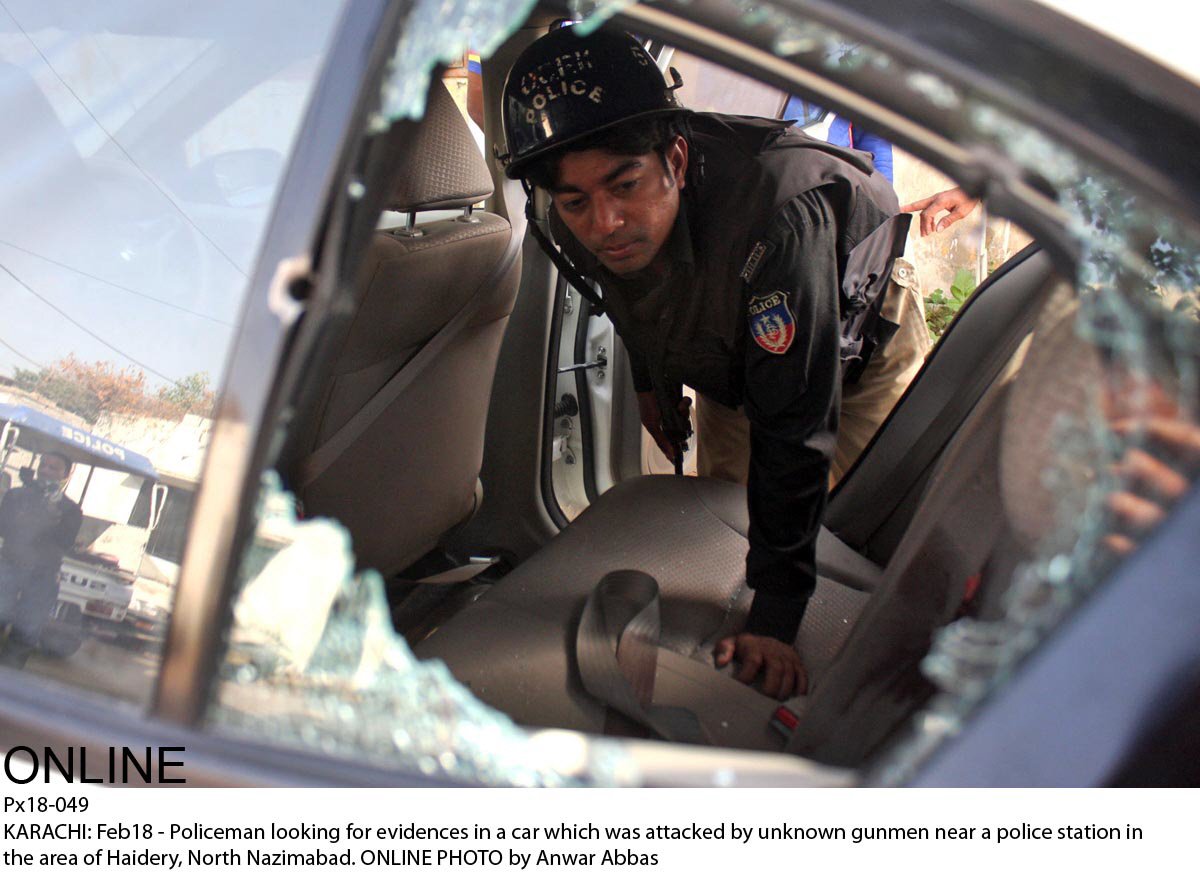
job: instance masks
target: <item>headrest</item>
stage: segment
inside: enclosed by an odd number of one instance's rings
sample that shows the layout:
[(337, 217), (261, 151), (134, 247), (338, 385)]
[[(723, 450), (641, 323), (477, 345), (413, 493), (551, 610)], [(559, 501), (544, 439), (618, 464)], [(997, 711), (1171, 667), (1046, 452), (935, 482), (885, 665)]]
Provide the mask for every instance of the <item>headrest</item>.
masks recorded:
[(1101, 464), (1090, 428), (1099, 410), (1099, 394), (1104, 378), (1103, 366), (1095, 347), (1077, 334), (1079, 303), (1071, 287), (1064, 282), (1050, 297), (1038, 319), (1038, 326), (1027, 354), (1014, 381), (1007, 400), (1001, 446), (1000, 479), (1003, 501), (1011, 530), (1031, 548), (1062, 529), (1064, 522), (1077, 519), (1085, 509), (1088, 489)]
[(487, 165), (464, 118), (444, 84), (435, 79), (430, 90), (424, 117), (415, 131), (403, 140), (404, 160), (386, 208), (399, 212), (415, 212), (431, 210), (463, 208), (479, 202), (493, 194), (493, 183)]

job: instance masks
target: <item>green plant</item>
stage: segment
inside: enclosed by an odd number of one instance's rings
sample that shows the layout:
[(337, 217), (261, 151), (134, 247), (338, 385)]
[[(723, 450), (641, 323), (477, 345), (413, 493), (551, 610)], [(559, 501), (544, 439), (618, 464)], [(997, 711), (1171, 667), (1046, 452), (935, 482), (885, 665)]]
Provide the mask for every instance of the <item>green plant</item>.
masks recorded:
[(925, 298), (927, 327), (932, 341), (937, 342), (963, 305), (976, 289), (976, 280), (972, 271), (964, 267), (956, 272), (948, 295), (941, 289), (936, 289)]

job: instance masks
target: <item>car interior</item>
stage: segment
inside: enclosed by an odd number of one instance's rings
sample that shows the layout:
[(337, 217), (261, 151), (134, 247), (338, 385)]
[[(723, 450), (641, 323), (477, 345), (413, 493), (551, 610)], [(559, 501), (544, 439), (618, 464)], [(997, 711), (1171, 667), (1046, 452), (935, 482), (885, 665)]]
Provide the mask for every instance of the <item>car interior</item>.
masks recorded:
[[(1062, 466), (1047, 421), (1086, 414), (1088, 388), (1102, 380), (1099, 354), (1072, 328), (1078, 305), (1071, 276), (1036, 242), (997, 268), (968, 300), (912, 385), (832, 495), (818, 545), (819, 582), (796, 643), (809, 674), (809, 692), (784, 703), (796, 726), (779, 732), (777, 702), (712, 667), (713, 644), (742, 625), (752, 597), (743, 580), (748, 524), (744, 487), (704, 478), (633, 473), (599, 496), (565, 527), (545, 501), (546, 433), (555, 411), (556, 274), (525, 232), (524, 194), (478, 149), (461, 111), (435, 77), (421, 123), (395, 126), (386, 143), (395, 169), (386, 205), (403, 223), (376, 231), (355, 283), (353, 313), (344, 313), (324, 364), (310, 374), (309, 404), (295, 422), (278, 468), (308, 517), (331, 516), (349, 528), (359, 565), (384, 574), (393, 622), (420, 659), (438, 659), (476, 696), (521, 724), (624, 737), (648, 737), (616, 700), (631, 694), (642, 708), (686, 709), (696, 716), (706, 742), (722, 747), (789, 753), (830, 765), (861, 767), (893, 740), (936, 691), (926, 661), (933, 643), (952, 620), (999, 618), (1021, 564), (1035, 557), (1074, 494), (1046, 473)], [(596, 586), (608, 576), (632, 570), (654, 578), (653, 622), (631, 638), (651, 646), (622, 653), (622, 629), (607, 628), (611, 642), (584, 633)], [(527, 25), (483, 63), (486, 106), (496, 107), (507, 64), (545, 25)], [(637, 430), (629, 385), (614, 403), (614, 436)], [(650, 686), (633, 692), (619, 669), (649, 658)], [(605, 702), (589, 677), (599, 663), (616, 690)], [(487, 155), (501, 140), (498, 111), (486, 117)], [(612, 380), (625, 380), (618, 349), (610, 352)], [(1084, 462), (1069, 475), (1086, 482), (1097, 475)], [(627, 604), (608, 618), (637, 612)]]

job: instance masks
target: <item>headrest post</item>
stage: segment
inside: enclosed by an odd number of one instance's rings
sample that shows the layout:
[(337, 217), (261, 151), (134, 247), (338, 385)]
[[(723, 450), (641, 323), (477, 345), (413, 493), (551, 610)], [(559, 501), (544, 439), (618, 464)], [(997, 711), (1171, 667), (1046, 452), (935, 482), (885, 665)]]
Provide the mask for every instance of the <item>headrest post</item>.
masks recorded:
[(403, 228), (397, 229), (393, 232), (396, 236), (411, 237), (419, 237), (424, 236), (424, 231), (416, 227), (416, 211), (410, 211), (406, 213), (405, 224)]
[(473, 205), (469, 205), (465, 207), (464, 206), (462, 215), (456, 217), (456, 221), (464, 223), (472, 223), (476, 224), (480, 222), (478, 218), (473, 216)]

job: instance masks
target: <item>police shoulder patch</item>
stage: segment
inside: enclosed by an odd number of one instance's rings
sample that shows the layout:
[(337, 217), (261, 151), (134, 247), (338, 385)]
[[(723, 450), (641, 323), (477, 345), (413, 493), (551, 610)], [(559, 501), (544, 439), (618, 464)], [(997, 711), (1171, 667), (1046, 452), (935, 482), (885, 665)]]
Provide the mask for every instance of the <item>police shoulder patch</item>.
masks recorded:
[(751, 334), (758, 345), (769, 353), (782, 355), (788, 351), (795, 337), (795, 321), (788, 305), (787, 294), (780, 290), (751, 297), (748, 304), (748, 315)]

